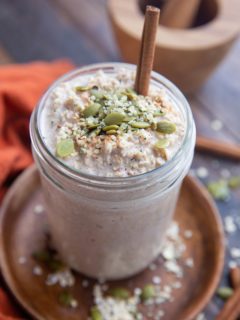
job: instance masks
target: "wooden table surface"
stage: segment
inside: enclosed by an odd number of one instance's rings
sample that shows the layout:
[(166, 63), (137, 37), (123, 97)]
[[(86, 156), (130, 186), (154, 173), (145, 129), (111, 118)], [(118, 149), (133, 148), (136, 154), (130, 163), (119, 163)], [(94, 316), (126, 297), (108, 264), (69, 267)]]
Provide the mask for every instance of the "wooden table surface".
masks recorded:
[[(113, 61), (121, 60), (115, 41), (111, 32), (111, 28), (106, 9), (106, 0), (33, 0), (0, 0), (0, 63), (5, 64), (11, 62), (27, 62), (40, 59), (49, 60), (64, 57), (68, 57), (78, 65), (88, 64), (96, 62)], [(240, 41), (238, 41), (222, 64), (205, 85), (193, 96), (189, 97), (197, 126), (197, 132), (202, 135), (217, 138), (231, 142), (240, 142)], [(205, 167), (209, 170), (209, 176), (206, 180), (217, 179), (228, 170), (235, 175), (240, 175), (240, 168), (239, 163), (216, 158), (197, 153), (192, 168)], [(240, 217), (240, 191), (235, 191), (228, 202), (217, 203), (222, 216), (232, 215)], [(230, 260), (229, 248), (240, 245), (240, 230), (226, 239), (226, 267), (222, 279), (222, 284), (227, 284), (228, 264)], [(207, 318), (213, 320), (223, 302), (215, 296), (204, 311)], [(220, 120), (224, 127), (219, 131), (214, 131), (211, 127), (212, 120)]]

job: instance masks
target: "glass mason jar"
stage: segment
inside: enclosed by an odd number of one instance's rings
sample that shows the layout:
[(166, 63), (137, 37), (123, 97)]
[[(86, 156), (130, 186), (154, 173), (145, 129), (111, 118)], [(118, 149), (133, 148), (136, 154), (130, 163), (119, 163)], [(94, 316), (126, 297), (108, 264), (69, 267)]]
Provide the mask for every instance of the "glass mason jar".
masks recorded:
[(151, 78), (151, 83), (164, 88), (182, 114), (186, 125), (186, 133), (182, 145), (173, 158), (160, 167), (144, 174), (126, 177), (100, 177), (77, 171), (63, 163), (50, 152), (41, 138), (40, 122), (41, 114), (50, 93), (59, 83), (88, 74), (92, 74), (101, 69), (108, 74), (113, 74), (117, 68), (122, 67), (134, 70), (137, 66), (121, 63), (107, 63), (87, 66), (68, 73), (53, 84), (41, 99), (31, 117), (30, 130), (34, 158), (39, 171), (47, 207), (47, 214), (53, 243), (66, 263), (74, 269), (88, 276), (109, 279), (118, 279), (128, 277), (144, 269), (161, 251), (166, 231), (171, 223), (177, 200), (180, 186), (190, 167), (193, 157), (196, 135), (195, 125), (190, 107), (182, 94), (174, 85), (161, 75), (153, 72)]

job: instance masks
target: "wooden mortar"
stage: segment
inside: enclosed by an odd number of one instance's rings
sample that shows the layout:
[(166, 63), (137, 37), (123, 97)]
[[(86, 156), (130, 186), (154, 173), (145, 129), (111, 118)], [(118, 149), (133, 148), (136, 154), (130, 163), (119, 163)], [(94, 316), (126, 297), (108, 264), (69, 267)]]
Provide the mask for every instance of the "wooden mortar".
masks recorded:
[[(167, 77), (177, 85), (180, 89), (186, 93), (193, 92), (200, 87), (226, 55), (237, 37), (240, 29), (239, 15), (240, 9), (240, 0), (202, 0), (202, 6), (206, 12), (204, 13), (215, 18), (208, 23), (198, 27), (190, 29), (177, 29), (169, 28), (159, 25), (154, 64), (153, 69)], [(123, 58), (127, 62), (137, 64), (138, 55), (144, 18), (138, 1), (120, 0), (109, 0), (108, 5), (110, 17), (112, 24), (114, 33)]]

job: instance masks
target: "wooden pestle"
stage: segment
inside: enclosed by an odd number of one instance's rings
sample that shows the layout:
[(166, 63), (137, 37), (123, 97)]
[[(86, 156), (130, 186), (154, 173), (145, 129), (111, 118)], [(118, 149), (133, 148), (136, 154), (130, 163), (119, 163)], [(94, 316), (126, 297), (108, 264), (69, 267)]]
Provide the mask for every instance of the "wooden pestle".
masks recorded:
[(193, 23), (200, 5), (201, 0), (166, 0), (166, 3), (163, 8), (161, 14), (161, 22), (160, 20), (161, 25), (168, 27), (182, 29), (191, 27)]

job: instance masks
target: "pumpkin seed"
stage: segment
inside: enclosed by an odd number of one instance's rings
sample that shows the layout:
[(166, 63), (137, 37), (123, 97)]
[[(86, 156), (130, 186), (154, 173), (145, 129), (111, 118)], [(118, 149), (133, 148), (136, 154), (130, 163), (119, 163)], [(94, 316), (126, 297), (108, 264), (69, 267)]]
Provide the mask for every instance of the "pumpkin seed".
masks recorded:
[(158, 140), (155, 144), (154, 147), (158, 149), (165, 149), (169, 144), (169, 140), (167, 139), (162, 139)]
[(93, 308), (92, 306), (91, 313), (91, 320), (103, 320), (103, 318), (100, 311), (99, 310), (95, 305)]
[(115, 130), (110, 130), (106, 131), (106, 134), (109, 135), (113, 135), (117, 134), (117, 131)]
[(157, 131), (164, 134), (171, 134), (175, 132), (176, 130), (176, 125), (173, 123), (166, 121), (162, 121), (157, 123)]
[(228, 182), (228, 186), (232, 189), (236, 189), (240, 187), (240, 176), (234, 176), (230, 178)]
[(91, 91), (91, 95), (92, 95), (98, 100), (99, 100), (103, 99), (104, 93), (103, 92), (96, 89), (92, 89)]
[(89, 125), (88, 128), (90, 130), (97, 128), (99, 125), (100, 124), (91, 124), (93, 125)]
[(108, 125), (117, 125), (121, 124), (123, 120), (125, 117), (125, 115), (117, 112), (113, 112), (109, 114), (105, 117), (105, 119), (104, 120), (107, 126)]
[(70, 307), (73, 300), (74, 300), (72, 295), (71, 293), (67, 291), (64, 291), (60, 293), (58, 298), (61, 305), (62, 304), (63, 306)]
[(136, 92), (132, 89), (131, 88), (129, 88), (127, 89), (122, 93), (129, 99), (127, 100), (136, 100), (137, 96)]
[(153, 113), (153, 116), (156, 117), (160, 116), (164, 116), (166, 113), (160, 110), (158, 111)]
[(225, 300), (229, 299), (232, 295), (233, 293), (233, 289), (229, 287), (222, 287), (217, 290), (217, 294), (221, 299)]
[(103, 127), (102, 131), (103, 130), (104, 131), (115, 130), (119, 129), (119, 126), (115, 125), (111, 125)]
[(214, 199), (218, 200), (222, 200), (223, 201), (228, 199), (230, 195), (230, 192), (227, 181), (223, 180), (219, 180), (219, 181), (210, 182), (207, 186), (208, 190), (214, 198)]
[(88, 91), (93, 87), (87, 86), (78, 86), (74, 89), (78, 92), (83, 92)]
[(91, 116), (95, 116), (98, 112), (101, 106), (102, 105), (98, 103), (94, 103), (92, 104), (86, 108), (83, 112), (84, 117), (86, 118)]
[(124, 300), (128, 299), (130, 296), (130, 294), (128, 290), (127, 289), (118, 287), (119, 288), (115, 288), (111, 290), (109, 291), (111, 292), (109, 292), (112, 297), (117, 299)]
[(129, 124), (134, 128), (143, 129), (149, 128), (150, 126), (150, 124), (146, 122), (140, 121), (138, 122), (133, 122)]
[(144, 302), (155, 297), (156, 294), (154, 286), (152, 284), (149, 284), (145, 285), (145, 286), (142, 291), (141, 298)]
[(72, 139), (64, 139), (57, 143), (56, 149), (56, 153), (58, 157), (63, 158), (64, 158), (70, 155), (75, 151), (74, 147), (74, 143)]

